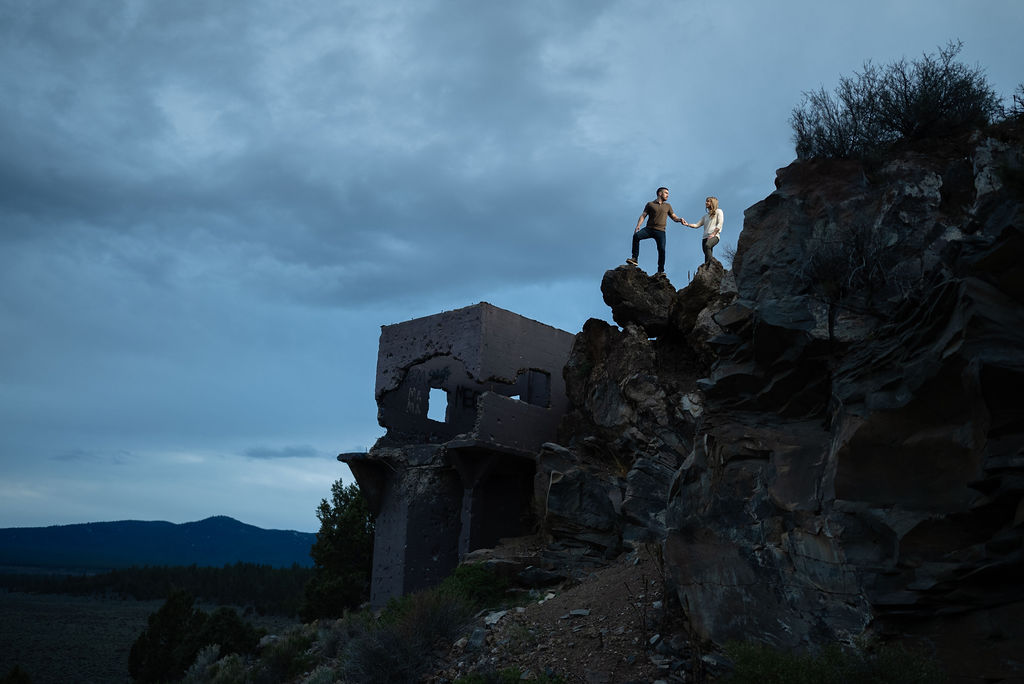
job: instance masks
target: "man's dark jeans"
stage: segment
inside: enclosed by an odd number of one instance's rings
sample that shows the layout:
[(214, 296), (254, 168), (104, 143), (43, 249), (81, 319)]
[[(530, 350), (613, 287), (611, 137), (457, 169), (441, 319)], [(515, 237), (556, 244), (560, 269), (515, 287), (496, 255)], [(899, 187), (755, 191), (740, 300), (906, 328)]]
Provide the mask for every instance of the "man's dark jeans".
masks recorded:
[(632, 258), (637, 261), (639, 254), (639, 244), (640, 240), (650, 238), (654, 239), (656, 243), (658, 252), (658, 272), (663, 272), (665, 265), (666, 237), (666, 231), (653, 229), (646, 226), (638, 231), (634, 232), (632, 240)]

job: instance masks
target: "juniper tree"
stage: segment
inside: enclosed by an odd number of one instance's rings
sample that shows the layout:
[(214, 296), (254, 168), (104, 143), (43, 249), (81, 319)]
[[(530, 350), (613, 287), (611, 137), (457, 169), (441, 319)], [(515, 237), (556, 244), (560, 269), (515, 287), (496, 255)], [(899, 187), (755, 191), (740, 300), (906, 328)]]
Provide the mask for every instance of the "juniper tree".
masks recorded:
[(316, 512), (321, 526), (311, 550), (311, 555), (314, 561), (314, 576), (306, 585), (301, 617), (306, 620), (328, 617), (340, 617), (346, 609), (357, 607), (369, 598), (370, 578), (372, 562), (374, 522), (358, 485), (354, 483), (346, 486), (339, 480), (332, 484), (330, 502), (323, 498)]

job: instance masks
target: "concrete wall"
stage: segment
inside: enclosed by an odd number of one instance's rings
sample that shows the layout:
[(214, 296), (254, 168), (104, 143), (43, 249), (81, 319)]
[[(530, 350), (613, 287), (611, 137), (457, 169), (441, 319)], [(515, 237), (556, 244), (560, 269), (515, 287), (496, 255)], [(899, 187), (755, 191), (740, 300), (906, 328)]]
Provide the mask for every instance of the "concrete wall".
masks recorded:
[[(375, 387), (379, 423), (401, 439), (429, 443), (446, 442), (458, 436), (535, 452), (543, 442), (554, 439), (558, 421), (568, 408), (562, 372), (575, 336), (486, 303), (480, 304), (393, 325), (382, 326)], [(446, 409), (434, 421), (428, 417), (432, 389), (444, 391), (433, 400), (443, 398)]]
[(371, 603), (379, 607), (392, 597), (436, 584), (453, 570), (465, 552), (494, 545), (500, 538), (532, 531), (532, 492), (536, 458), (540, 445), (555, 438), (558, 423), (568, 407), (562, 372), (576, 336), (485, 303), (382, 327), (375, 393), (378, 405), (378, 420), (388, 433), (365, 455), (343, 453), (377, 517)]

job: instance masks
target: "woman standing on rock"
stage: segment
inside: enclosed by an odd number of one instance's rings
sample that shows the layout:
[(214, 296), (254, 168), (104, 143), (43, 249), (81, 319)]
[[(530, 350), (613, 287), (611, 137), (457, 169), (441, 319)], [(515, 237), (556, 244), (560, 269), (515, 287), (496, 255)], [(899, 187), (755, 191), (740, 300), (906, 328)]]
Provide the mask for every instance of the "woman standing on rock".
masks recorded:
[(705, 205), (707, 212), (698, 223), (692, 224), (682, 221), (684, 225), (693, 228), (705, 227), (702, 242), (702, 248), (705, 258), (705, 265), (709, 264), (712, 259), (712, 249), (720, 242), (719, 237), (724, 221), (724, 215), (718, 204), (718, 198), (713, 196), (706, 198)]

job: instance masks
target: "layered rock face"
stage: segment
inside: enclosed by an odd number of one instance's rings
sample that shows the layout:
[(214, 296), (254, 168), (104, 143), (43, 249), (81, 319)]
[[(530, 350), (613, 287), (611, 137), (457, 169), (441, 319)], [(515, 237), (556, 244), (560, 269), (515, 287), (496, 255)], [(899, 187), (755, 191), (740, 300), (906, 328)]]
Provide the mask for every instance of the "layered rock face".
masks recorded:
[(546, 468), (542, 453), (538, 477), (558, 499), (558, 484), (565, 481), (614, 509), (612, 529), (592, 530), (604, 550), (615, 546), (615, 535), (627, 544), (662, 543), (668, 572), (694, 633), (718, 645), (732, 639), (756, 639), (784, 648), (800, 648), (869, 633), (915, 639), (944, 658), (957, 678), (1024, 677), (1024, 387), (1024, 148), (1019, 128), (1006, 126), (920, 150), (899, 151), (881, 166), (837, 161), (798, 162), (778, 172), (775, 192), (747, 210), (731, 273), (712, 262), (682, 291), (626, 265), (605, 273), (601, 289), (619, 327), (591, 319), (578, 336), (563, 377), (573, 409), (563, 421), (559, 440), (577, 460)]

